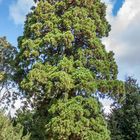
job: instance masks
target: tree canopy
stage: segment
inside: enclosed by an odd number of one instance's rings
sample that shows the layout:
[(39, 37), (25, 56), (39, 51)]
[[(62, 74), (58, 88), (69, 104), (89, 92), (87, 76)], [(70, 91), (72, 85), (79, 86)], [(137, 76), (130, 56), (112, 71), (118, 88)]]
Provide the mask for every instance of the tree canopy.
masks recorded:
[(109, 117), (109, 126), (111, 133), (112, 140), (139, 140), (140, 138), (140, 89), (137, 83), (136, 84), (136, 80), (130, 77), (128, 77), (125, 84), (126, 88), (126, 93), (125, 98), (121, 105), (118, 106), (113, 109), (112, 112)]
[(18, 65), (17, 80), (20, 84), (20, 87), (26, 92), (28, 96), (33, 97), (38, 99), (35, 101), (42, 100), (46, 100), (54, 98), (61, 98), (65, 96), (69, 98), (74, 97), (78, 95), (86, 96), (90, 96), (96, 93), (106, 93), (110, 96), (114, 96), (123, 93), (124, 88), (122, 82), (117, 80), (117, 74), (118, 72), (116, 63), (113, 57), (113, 53), (105, 51), (105, 46), (101, 43), (101, 38), (108, 35), (108, 33), (110, 30), (110, 26), (105, 18), (106, 14), (106, 5), (98, 0), (93, 1), (91, 0), (85, 0), (81, 1), (77, 0), (68, 0), (56, 1), (42, 0), (37, 3), (37, 5), (27, 16), (24, 28), (24, 32), (23, 36), (19, 37), (18, 42), (19, 53), (16, 58), (16, 64)]

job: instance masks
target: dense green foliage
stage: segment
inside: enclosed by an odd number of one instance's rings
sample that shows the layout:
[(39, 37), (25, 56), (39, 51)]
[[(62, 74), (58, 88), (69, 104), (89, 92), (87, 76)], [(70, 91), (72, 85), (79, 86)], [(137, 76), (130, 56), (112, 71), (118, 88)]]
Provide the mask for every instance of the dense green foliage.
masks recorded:
[(109, 126), (111, 133), (112, 140), (139, 140), (140, 138), (140, 89), (136, 83), (136, 80), (131, 78), (128, 78), (126, 82), (126, 96), (121, 106), (119, 106), (115, 107), (112, 111), (112, 113), (109, 117)]
[(84, 99), (83, 97), (79, 96), (76, 97), (68, 100), (62, 101), (64, 100), (59, 100), (55, 103), (53, 104), (49, 110), (49, 117), (51, 118), (46, 126), (47, 134), (48, 139), (49, 137), (53, 137), (54, 139), (58, 139), (63, 140), (61, 139), (71, 140), (73, 139), (78, 140), (76, 139), (80, 140), (84, 139), (85, 140), (109, 140), (108, 130), (105, 130), (105, 128), (106, 124), (102, 115), (100, 112), (100, 108), (96, 100), (92, 98), (90, 98)]
[[(84, 0), (82, 1), (76, 0), (48, 1), (50, 0), (43, 1), (41, 0), (37, 5), (37, 6), (27, 17), (25, 24), (24, 32), (23, 36), (19, 37), (19, 42), (18, 46), (20, 51), (17, 57), (17, 63), (19, 66), (18, 73), (16, 74), (20, 75), (21, 79), (17, 75), (18, 79), (17, 80), (21, 82), (21, 88), (26, 90), (28, 95), (30, 90), (30, 96), (38, 96), (42, 94), (45, 96), (49, 96), (49, 98), (63, 96), (66, 92), (69, 97), (86, 94), (91, 95), (97, 91), (103, 93), (107, 93), (113, 97), (113, 93), (118, 94), (123, 92), (123, 85), (120, 81), (116, 80), (118, 71), (117, 70), (117, 66), (113, 57), (113, 52), (106, 53), (105, 47), (101, 42), (101, 37), (107, 36), (110, 29), (110, 26), (106, 20), (105, 15), (105, 5), (98, 0)], [(34, 84), (35, 86), (37, 89), (34, 88)]]
[(102, 37), (107, 37), (110, 30), (110, 26), (106, 19), (106, 5), (99, 0), (36, 0), (36, 7), (32, 7), (32, 11), (27, 16), (25, 23), (23, 36), (18, 38), (18, 43), (17, 54), (13, 49), (10, 53), (11, 47), (3, 37), (0, 41), (2, 48), (0, 51), (3, 52), (3, 47), (6, 53), (5, 57), (2, 52), (0, 57), (2, 67), (11, 68), (6, 74), (5, 69), (0, 71), (0, 81), (4, 82), (5, 76), (11, 75), (13, 81), (17, 83), (21, 94), (25, 97), (27, 102), (23, 109), (27, 110), (26, 105), (30, 104), (33, 112), (21, 110), (24, 112), (18, 114), (15, 120), (15, 124), (21, 123), (24, 126), (23, 135), (26, 135), (29, 131), (31, 134), (30, 140), (101, 140), (110, 140), (110, 133), (107, 128), (107, 124), (103, 115), (100, 104), (95, 96), (98, 94), (101, 98), (106, 95), (115, 99), (119, 99), (122, 95), (124, 91), (124, 87), (123, 82), (117, 80), (118, 69), (112, 52), (107, 52), (101, 41)]
[[(101, 38), (107, 36), (110, 30), (110, 26), (106, 20), (106, 5), (99, 0), (39, 0), (36, 7), (32, 7), (32, 11), (28, 15), (25, 23), (23, 36), (18, 38), (18, 47), (19, 51), (16, 57), (15, 66), (17, 71), (15, 75), (14, 80), (18, 83), (20, 88), (32, 107), (36, 110), (39, 126), (42, 130), (43, 133), (40, 138), (40, 134), (36, 133), (36, 137), (43, 140), (49, 139), (60, 140), (70, 139), (79, 140), (110, 140), (109, 133), (103, 115), (102, 117), (101, 107), (94, 97), (96, 93), (100, 94), (102, 97), (105, 94), (113, 98), (121, 96), (124, 90), (123, 83), (117, 80), (117, 74), (118, 72), (116, 63), (113, 57), (113, 53), (105, 51), (105, 46), (101, 43)], [(37, 124), (35, 117), (30, 123), (32, 124), (30, 129), (31, 131), (36, 128), (33, 124)], [(32, 138), (35, 139), (34, 134), (32, 134)]]
[(80, 96), (77, 96), (77, 97), (69, 99), (62, 100), (58, 100), (53, 103), (49, 109), (48, 112), (47, 119), (45, 115), (41, 116), (40, 113), (34, 111), (32, 112), (28, 111), (24, 112), (21, 112), (17, 115), (16, 122), (18, 122), (25, 126), (25, 135), (27, 131), (31, 133), (31, 140), (37, 140), (39, 139), (44, 140), (48, 139), (61, 140), (72, 140), (70, 139), (79, 140), (108, 140), (110, 139), (109, 135), (109, 131), (106, 129), (107, 125), (105, 121), (101, 112), (99, 104), (96, 99), (89, 97), (91, 98), (86, 98), (86, 99)]
[(3, 115), (4, 114), (0, 112), (0, 140), (29, 140), (30, 136), (30, 135), (23, 136), (23, 127), (19, 124), (18, 124), (15, 126), (13, 126), (12, 122), (7, 117)]
[(17, 112), (17, 117), (15, 118), (15, 122), (16, 124), (19, 123), (24, 126), (24, 129), (23, 134), (25, 135), (30, 132), (31, 133), (30, 140), (45, 140), (49, 138), (46, 138), (46, 134), (45, 130), (46, 132), (45, 126), (47, 122), (46, 118), (47, 117), (42, 115), (41, 117), (40, 113), (36, 112), (38, 111), (33, 111), (27, 110), (25, 111), (21, 111)]

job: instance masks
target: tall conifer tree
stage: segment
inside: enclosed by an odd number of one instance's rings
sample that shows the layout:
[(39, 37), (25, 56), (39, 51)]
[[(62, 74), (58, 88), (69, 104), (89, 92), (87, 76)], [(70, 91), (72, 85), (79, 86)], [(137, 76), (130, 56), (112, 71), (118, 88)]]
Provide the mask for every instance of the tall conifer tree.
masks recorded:
[(16, 65), (18, 65), (16, 80), (20, 83), (20, 87), (24, 92), (28, 99), (32, 99), (32, 104), (38, 111), (41, 115), (46, 117), (45, 125), (46, 133), (46, 139), (62, 140), (67, 139), (82, 140), (109, 140), (109, 133), (106, 124), (102, 115), (99, 103), (94, 97), (95, 93), (100, 93), (100, 95), (106, 94), (110, 96), (114, 97), (123, 93), (123, 83), (117, 80), (117, 74), (118, 72), (116, 63), (113, 57), (113, 52), (107, 52), (100, 38), (108, 36), (108, 32), (110, 31), (110, 26), (105, 18), (106, 14), (106, 5), (99, 0), (41, 0), (35, 2), (37, 3), (36, 7), (32, 7), (32, 11), (28, 15), (25, 23), (23, 36), (19, 37), (18, 44), (19, 52), (16, 59)]

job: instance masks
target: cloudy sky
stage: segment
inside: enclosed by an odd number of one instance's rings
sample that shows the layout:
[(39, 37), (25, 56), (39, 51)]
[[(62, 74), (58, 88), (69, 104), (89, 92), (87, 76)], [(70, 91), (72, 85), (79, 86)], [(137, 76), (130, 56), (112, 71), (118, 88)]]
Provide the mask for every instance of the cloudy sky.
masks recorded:
[(121, 1), (117, 0), (116, 2), (118, 6), (116, 7), (121, 7), (117, 10), (113, 10), (114, 11), (112, 15), (112, 10), (112, 9), (116, 9), (114, 7), (115, 1), (111, 2), (105, 0), (107, 3), (108, 7), (107, 14), (108, 12), (107, 17), (110, 22), (111, 26), (112, 24), (112, 29), (108, 38), (103, 39), (104, 44), (105, 43), (108, 50), (113, 50), (115, 53), (115, 57), (119, 67), (119, 77), (120, 79), (124, 79), (125, 76), (130, 75), (135, 77), (139, 82), (140, 84), (140, 53), (140, 7), (140, 0), (124, 0), (126, 1), (119, 0)]
[[(103, 42), (106, 46), (107, 50), (113, 50), (115, 54), (115, 56), (119, 69), (119, 73), (118, 78), (122, 80), (124, 80), (126, 75), (130, 75), (135, 77), (139, 82), (140, 84), (140, 7), (140, 0), (101, 0), (106, 3), (107, 7), (107, 18), (109, 21), (112, 27), (109, 37), (103, 39)], [(8, 39), (12, 44), (16, 46), (17, 44), (17, 37), (21, 35), (22, 35), (23, 30), (23, 26), (25, 18), (25, 15), (29, 12), (30, 8), (33, 4), (33, 0), (0, 0), (0, 36), (7, 36)], [(106, 107), (106, 109), (109, 109), (108, 102), (105, 101), (104, 104)]]

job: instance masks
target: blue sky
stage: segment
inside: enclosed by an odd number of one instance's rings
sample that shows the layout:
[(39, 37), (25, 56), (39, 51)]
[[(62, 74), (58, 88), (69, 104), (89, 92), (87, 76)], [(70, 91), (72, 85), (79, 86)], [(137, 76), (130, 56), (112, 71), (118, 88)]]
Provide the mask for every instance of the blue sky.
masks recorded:
[[(21, 35), (22, 35), (23, 31), (23, 25), (24, 21), (23, 20), (23, 16), (24, 18), (27, 12), (28, 14), (29, 8), (30, 10), (31, 3), (33, 3), (32, 0), (0, 0), (0, 36), (6, 36), (9, 42), (13, 44), (15, 47), (17, 44), (17, 37)], [(21, 6), (24, 6), (26, 7), (22, 7), (22, 9), (21, 10)], [(13, 10), (11, 9), (15, 9), (15, 11)], [(28, 2), (27, 3), (27, 4), (24, 3)], [(19, 15), (17, 14), (18, 12), (19, 14)], [(29, 2), (30, 1), (32, 2)]]
[(116, 1), (113, 0), (114, 4), (112, 11), (113, 16), (116, 16), (117, 14), (117, 13), (122, 6), (124, 2), (124, 0), (114, 0)]
[[(140, 27), (140, 9), (139, 11), (140, 4), (140, 0), (108, 0), (101, 0), (106, 3), (107, 7), (107, 18), (112, 26), (112, 30), (108, 38), (104, 38), (103, 41), (106, 46), (107, 50), (112, 50), (115, 52), (115, 56), (119, 69), (119, 79), (124, 79), (125, 75), (131, 75), (138, 79), (140, 82), (140, 61), (139, 63), (140, 57), (139, 53), (140, 51), (140, 38), (139, 40), (140, 34), (139, 35)], [(0, 36), (6, 36), (9, 42), (11, 42), (15, 47), (17, 44), (17, 37), (21, 35), (22, 35), (25, 16), (29, 11), (30, 7), (33, 3), (33, 0), (0, 0)]]
[(108, 0), (104, 0), (106, 3), (108, 7), (107, 12), (107, 18), (109, 21), (112, 27), (112, 29), (108, 37), (104, 39), (103, 40), (104, 44), (105, 44), (107, 49), (109, 50), (113, 50), (114, 53), (115, 51), (115, 56), (119, 69), (119, 78), (124, 80), (125, 76), (132, 76), (137, 79), (140, 84), (140, 54), (139, 56), (140, 50), (140, 4), (140, 0), (114, 0), (110, 1)]
[(9, 14), (9, 7), (12, 3), (12, 0), (3, 0), (0, 4), (0, 36), (6, 36), (11, 43), (15, 45), (16, 44), (17, 36), (21, 35), (22, 33), (22, 26), (20, 25), (15, 25), (15, 24)]

